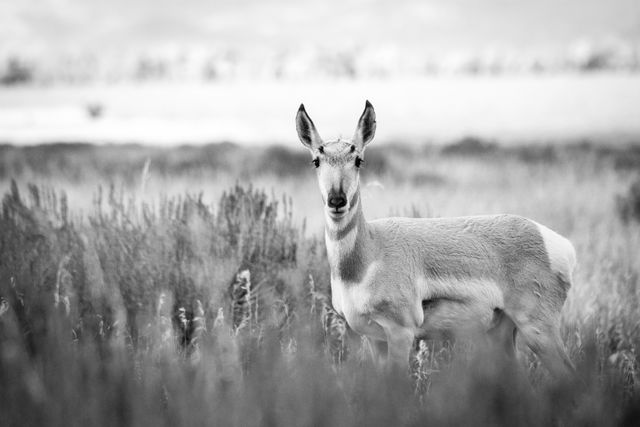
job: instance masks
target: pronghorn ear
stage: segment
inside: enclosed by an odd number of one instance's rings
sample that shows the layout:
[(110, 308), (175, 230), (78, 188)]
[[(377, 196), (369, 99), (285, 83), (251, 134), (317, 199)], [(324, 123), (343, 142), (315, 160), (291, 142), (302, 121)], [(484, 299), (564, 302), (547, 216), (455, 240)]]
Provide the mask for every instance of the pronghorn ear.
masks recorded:
[(371, 103), (367, 99), (365, 106), (365, 108), (359, 120), (358, 125), (353, 140), (355, 145), (361, 150), (374, 138), (376, 127), (376, 117), (374, 109)]
[(301, 104), (296, 115), (296, 127), (299, 138), (306, 147), (313, 150), (313, 149), (322, 145), (322, 141), (316, 129), (314, 124), (308, 115), (303, 104)]

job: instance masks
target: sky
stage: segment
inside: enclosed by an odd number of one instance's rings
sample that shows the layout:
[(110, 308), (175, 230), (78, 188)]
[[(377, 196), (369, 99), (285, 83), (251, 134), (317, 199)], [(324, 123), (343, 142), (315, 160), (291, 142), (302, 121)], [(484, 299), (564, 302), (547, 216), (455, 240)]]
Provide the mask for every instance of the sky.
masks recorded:
[(168, 46), (227, 47), (250, 51), (256, 49), (303, 49), (308, 46), (332, 49), (343, 46), (397, 46), (437, 54), (455, 51), (478, 51), (496, 49), (537, 53), (553, 52), (583, 41), (591, 42), (612, 39), (635, 43), (640, 42), (640, 0), (366, 0), (34, 0), (0, 0), (0, 54), (27, 52), (45, 55), (163, 49)]

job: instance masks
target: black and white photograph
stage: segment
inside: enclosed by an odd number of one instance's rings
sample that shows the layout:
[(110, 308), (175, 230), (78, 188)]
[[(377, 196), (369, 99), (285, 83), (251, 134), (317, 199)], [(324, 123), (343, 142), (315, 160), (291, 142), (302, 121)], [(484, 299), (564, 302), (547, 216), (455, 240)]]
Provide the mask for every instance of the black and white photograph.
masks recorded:
[(0, 427), (359, 426), (640, 426), (640, 0), (1, 0), (0, 15)]

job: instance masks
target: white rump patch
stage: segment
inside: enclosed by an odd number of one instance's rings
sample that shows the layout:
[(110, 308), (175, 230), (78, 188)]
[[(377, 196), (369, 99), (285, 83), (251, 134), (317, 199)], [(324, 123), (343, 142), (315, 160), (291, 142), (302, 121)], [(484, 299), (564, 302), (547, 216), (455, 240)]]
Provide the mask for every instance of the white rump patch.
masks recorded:
[(538, 223), (534, 222), (536, 224), (543, 239), (551, 268), (555, 272), (561, 274), (565, 280), (570, 281), (577, 262), (576, 257), (575, 248), (569, 240), (557, 233)]

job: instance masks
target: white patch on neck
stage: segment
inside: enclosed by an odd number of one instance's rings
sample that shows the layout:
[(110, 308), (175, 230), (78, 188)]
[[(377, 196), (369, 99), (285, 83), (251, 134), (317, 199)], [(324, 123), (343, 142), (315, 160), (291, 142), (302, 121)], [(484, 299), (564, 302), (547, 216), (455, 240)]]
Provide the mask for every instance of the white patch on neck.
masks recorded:
[(340, 259), (350, 253), (354, 249), (356, 241), (358, 227), (354, 226), (342, 239), (335, 240), (330, 237), (327, 231), (325, 233), (325, 240), (329, 262), (331, 266), (337, 265)]
[(361, 315), (368, 313), (372, 308), (370, 304), (371, 300), (370, 284), (379, 270), (379, 262), (373, 262), (368, 266), (364, 276), (360, 282), (343, 281), (340, 277), (331, 277), (332, 304), (335, 310), (340, 314), (345, 317), (352, 327), (353, 320), (354, 316)]

